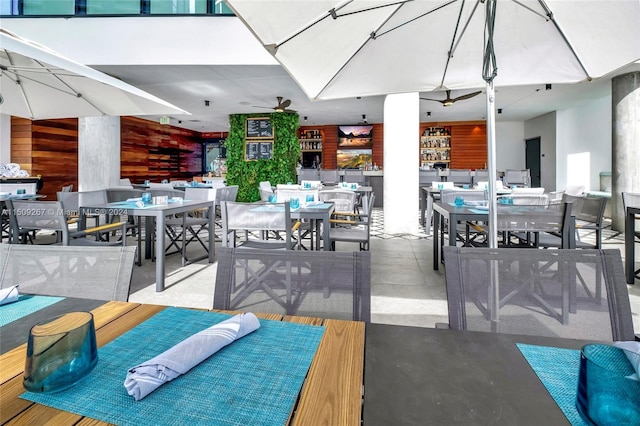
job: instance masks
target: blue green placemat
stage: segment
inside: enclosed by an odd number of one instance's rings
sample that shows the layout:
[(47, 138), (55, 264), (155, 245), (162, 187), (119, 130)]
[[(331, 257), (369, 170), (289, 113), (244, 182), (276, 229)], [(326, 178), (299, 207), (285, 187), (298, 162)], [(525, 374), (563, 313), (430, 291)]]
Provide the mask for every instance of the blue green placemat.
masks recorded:
[(18, 301), (0, 306), (0, 327), (58, 302), (65, 299), (62, 297), (42, 296), (30, 295), (20, 295)]
[(168, 349), (193, 334), (231, 317), (230, 315), (177, 308), (168, 308), (99, 349), (99, 363), (85, 380), (64, 391), (52, 394), (23, 393), (21, 398), (118, 425), (174, 425), (197, 424), (228, 425), (283, 425), (287, 422), (324, 331), (324, 327), (260, 319), (259, 329), (227, 346), (185, 374), (165, 384), (137, 403), (127, 392), (123, 384), (128, 369)]
[(575, 426), (587, 426), (586, 422), (581, 417), (576, 408), (576, 401), (580, 361), (580, 351), (578, 350), (523, 344), (517, 343), (518, 348), (571, 424)]

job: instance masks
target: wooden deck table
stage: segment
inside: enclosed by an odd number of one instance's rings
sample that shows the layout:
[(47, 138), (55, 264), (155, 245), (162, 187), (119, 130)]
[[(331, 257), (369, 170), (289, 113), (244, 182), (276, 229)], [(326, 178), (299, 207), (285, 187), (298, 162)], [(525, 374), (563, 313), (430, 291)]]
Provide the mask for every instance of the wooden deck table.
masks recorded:
[[(364, 366), (364, 340), (365, 324), (360, 322), (267, 314), (257, 314), (258, 318), (325, 326), (325, 331), (299, 395), (299, 399), (290, 416), (289, 425), (312, 425), (316, 424), (356, 426), (360, 424), (362, 412), (362, 389)], [(0, 424), (30, 425), (39, 424), (73, 425), (80, 424), (107, 424), (98, 421), (31, 402), (18, 397), (25, 391), (22, 385), (27, 344), (16, 342), (4, 344), (6, 325), (0, 329), (0, 346), (4, 352), (0, 357)], [(110, 301), (94, 308), (95, 301), (86, 300), (86, 307), (93, 312), (98, 346), (102, 346), (166, 308), (162, 306)], [(36, 322), (30, 314), (13, 323), (32, 324)], [(72, 306), (77, 310), (82, 308), (84, 302), (78, 299)], [(38, 312), (45, 314), (48, 307)], [(26, 342), (26, 332), (22, 342)]]

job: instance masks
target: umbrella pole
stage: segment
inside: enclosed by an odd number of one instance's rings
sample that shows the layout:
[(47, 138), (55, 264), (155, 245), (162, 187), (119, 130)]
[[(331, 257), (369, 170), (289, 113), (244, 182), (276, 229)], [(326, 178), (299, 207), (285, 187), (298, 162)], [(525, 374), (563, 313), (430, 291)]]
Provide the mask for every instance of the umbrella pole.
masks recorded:
[(497, 202), (495, 185), (497, 176), (495, 159), (496, 155), (495, 126), (495, 92), (492, 80), (487, 82), (486, 86), (487, 130), (487, 145), (488, 167), (489, 180), (488, 185), (488, 202), (489, 248), (497, 248)]

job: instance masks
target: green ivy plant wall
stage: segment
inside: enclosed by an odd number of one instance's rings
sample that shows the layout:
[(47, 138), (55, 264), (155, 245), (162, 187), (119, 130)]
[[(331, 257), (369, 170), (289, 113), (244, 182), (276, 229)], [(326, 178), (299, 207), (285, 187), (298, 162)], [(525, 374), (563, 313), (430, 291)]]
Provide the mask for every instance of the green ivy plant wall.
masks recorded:
[(243, 202), (251, 202), (260, 200), (259, 182), (268, 181), (273, 185), (297, 181), (296, 167), (300, 156), (300, 148), (297, 134), (299, 118), (297, 113), (274, 112), (269, 114), (274, 134), (273, 155), (271, 160), (245, 161), (245, 122), (248, 117), (264, 117), (268, 114), (238, 114), (230, 115), (230, 129), (225, 143), (227, 159), (227, 172), (226, 179), (227, 185), (239, 185), (237, 200)]

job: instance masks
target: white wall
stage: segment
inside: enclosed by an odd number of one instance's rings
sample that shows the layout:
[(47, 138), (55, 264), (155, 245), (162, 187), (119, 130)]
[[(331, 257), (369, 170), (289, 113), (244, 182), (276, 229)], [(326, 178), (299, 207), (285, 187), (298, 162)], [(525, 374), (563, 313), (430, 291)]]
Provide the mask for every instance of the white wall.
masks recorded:
[(556, 146), (556, 163), (557, 185), (558, 189), (564, 189), (568, 185), (584, 185), (586, 190), (600, 190), (600, 172), (611, 172), (612, 146), (612, 129), (611, 94), (571, 109), (556, 112), (557, 141)]
[(556, 112), (552, 112), (524, 122), (524, 140), (540, 137), (541, 163), (541, 185), (547, 191), (552, 191), (556, 190)]
[(496, 125), (496, 171), (503, 171), (507, 169), (525, 169), (525, 163), (524, 127), (524, 122), (498, 122)]
[(10, 136), (11, 132), (11, 116), (4, 114), (0, 114), (0, 164), (5, 164), (11, 162), (11, 140)]

